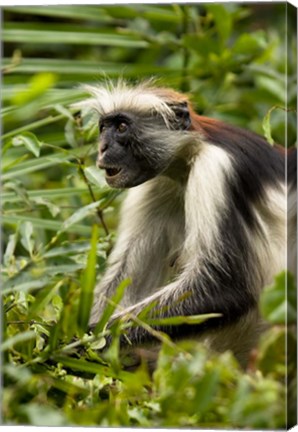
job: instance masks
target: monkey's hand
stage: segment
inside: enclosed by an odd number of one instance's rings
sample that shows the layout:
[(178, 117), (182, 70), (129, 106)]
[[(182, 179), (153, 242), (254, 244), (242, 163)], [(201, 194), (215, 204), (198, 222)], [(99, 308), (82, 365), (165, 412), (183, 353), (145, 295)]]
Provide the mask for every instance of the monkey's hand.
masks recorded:
[(159, 295), (151, 296), (151, 297), (124, 309), (113, 314), (109, 322), (109, 327), (117, 321), (121, 321), (122, 323), (133, 322), (137, 324), (148, 317), (151, 316), (154, 309), (156, 310), (157, 300)]
[[(118, 323), (121, 329), (120, 340), (120, 346), (123, 347), (130, 345), (138, 345), (153, 341), (153, 340), (163, 342), (165, 337), (165, 335), (161, 332), (165, 326), (159, 324), (158, 321), (166, 318), (167, 313), (167, 309), (163, 307), (162, 296), (164, 289), (162, 289), (146, 299), (142, 301), (113, 314), (108, 323), (108, 328), (111, 328)], [(149, 321), (154, 320), (154, 325)]]

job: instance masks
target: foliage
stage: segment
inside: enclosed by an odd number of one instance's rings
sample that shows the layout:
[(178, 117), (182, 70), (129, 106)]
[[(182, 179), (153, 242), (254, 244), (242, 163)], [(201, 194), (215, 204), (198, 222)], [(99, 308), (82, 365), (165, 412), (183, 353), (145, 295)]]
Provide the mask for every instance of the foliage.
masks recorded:
[[(3, 415), (5, 423), (60, 426), (67, 425), (98, 425), (102, 426), (283, 428), (286, 424), (286, 364), (285, 339), (291, 349), (288, 367), (289, 391), (295, 393), (295, 337), (291, 326), (285, 327), (284, 312), (286, 308), (284, 301), (285, 274), (278, 277), (274, 286), (263, 291), (262, 311), (273, 327), (262, 341), (248, 371), (242, 371), (229, 352), (214, 356), (196, 342), (175, 345), (165, 337), (157, 369), (151, 378), (144, 362), (134, 373), (123, 370), (119, 357), (118, 338), (121, 327), (113, 328), (113, 343), (104, 358), (94, 349), (104, 345), (105, 325), (115, 306), (110, 305), (98, 326), (96, 340), (85, 334), (96, 273), (99, 279), (114, 240), (118, 206), (122, 198), (120, 192), (107, 188), (101, 173), (95, 167), (97, 128), (91, 113), (82, 118), (69, 106), (85, 96), (78, 83), (96, 83), (104, 75), (125, 77), (134, 80), (157, 75), (161, 82), (190, 93), (198, 112), (226, 120), (262, 133), (263, 118), (267, 137), (285, 145), (285, 122), (287, 118), (287, 145), (293, 145), (295, 138), (295, 114), (284, 110), (296, 106), (294, 17), (290, 15), (285, 28), (286, 4), (273, 4), (268, 6), (225, 4), (198, 5), (65, 6), (5, 7), (4, 12), (4, 27), (2, 35), (4, 43), (2, 105), (2, 213), (3, 233), (2, 294), (4, 382)], [(295, 303), (291, 289), (288, 301), (289, 319), (295, 318)], [(284, 34), (287, 34), (289, 54), (285, 71)], [(294, 423), (294, 408), (288, 405), (288, 422)], [(120, 288), (115, 300), (119, 301), (127, 280)], [(258, 7), (265, 7), (267, 18), (259, 13)]]
[[(62, 302), (58, 296), (52, 296), (52, 308), (60, 309), (60, 315), (56, 323), (50, 326), (45, 317), (47, 309), (40, 310), (37, 321), (37, 305), (45, 304), (44, 298), (49, 297), (50, 291), (46, 289), (43, 298), (27, 298), (28, 302), (18, 303), (14, 308), (7, 306), (7, 317), (9, 324), (7, 338), (2, 345), (2, 349), (11, 359), (4, 367), (5, 384), (4, 403), (4, 417), (10, 423), (22, 423), (43, 426), (83, 425), (88, 426), (191, 427), (219, 428), (223, 426), (280, 429), (286, 426), (286, 391), (284, 384), (286, 365), (285, 338), (291, 339), (292, 347), (288, 361), (288, 377), (291, 384), (295, 376), (295, 335), (294, 330), (287, 334), (285, 326), (278, 323), (264, 335), (259, 352), (253, 357), (248, 371), (244, 372), (230, 353), (212, 354), (198, 342), (191, 341), (175, 344), (165, 340), (158, 361), (157, 367), (151, 378), (144, 361), (134, 373), (123, 370), (119, 361), (118, 337), (120, 328), (113, 329), (114, 342), (104, 355), (98, 353), (98, 338), (94, 347), (92, 337), (86, 335), (82, 338), (87, 348), (83, 355), (78, 355), (75, 349), (79, 342), (71, 342), (69, 337), (80, 329), (80, 322), (76, 322), (71, 300)], [(274, 310), (283, 306), (272, 301), (281, 288), (280, 281), (285, 275), (280, 275), (275, 284), (262, 298), (262, 302), (267, 311), (267, 316), (274, 316)], [(295, 411), (293, 406), (288, 419), (293, 424), (295, 420)], [(29, 321), (21, 320), (24, 316), (33, 318)], [(17, 334), (21, 325), (23, 332)], [(73, 290), (68, 296), (75, 295)]]

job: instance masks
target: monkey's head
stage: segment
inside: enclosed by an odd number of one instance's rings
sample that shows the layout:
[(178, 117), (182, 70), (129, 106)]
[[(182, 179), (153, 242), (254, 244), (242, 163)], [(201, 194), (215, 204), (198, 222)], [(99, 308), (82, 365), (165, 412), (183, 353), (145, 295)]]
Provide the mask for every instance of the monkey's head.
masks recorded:
[(105, 170), (106, 181), (111, 186), (117, 188), (127, 188), (136, 186), (164, 172), (172, 162), (175, 157), (178, 139), (186, 134), (191, 124), (188, 101), (185, 96), (171, 90), (150, 86), (150, 84), (142, 84), (135, 87), (130, 87), (125, 83), (120, 81), (114, 86), (110, 84), (103, 87), (88, 87), (87, 89), (94, 97), (86, 102), (99, 113), (99, 129), (100, 133), (99, 152), (97, 163), (98, 167)]

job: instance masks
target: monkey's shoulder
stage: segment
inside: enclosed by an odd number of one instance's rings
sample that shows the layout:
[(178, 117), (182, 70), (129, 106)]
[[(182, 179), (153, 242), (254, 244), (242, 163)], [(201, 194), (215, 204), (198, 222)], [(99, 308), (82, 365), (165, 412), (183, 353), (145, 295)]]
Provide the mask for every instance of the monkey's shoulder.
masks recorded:
[(221, 148), (230, 155), (233, 161), (235, 170), (251, 184), (255, 184), (259, 181), (262, 183), (275, 183), (283, 180), (285, 176), (285, 161), (287, 152), (280, 146), (272, 146), (261, 136), (249, 130), (213, 119), (208, 118), (201, 116), (197, 116), (197, 120), (205, 137), (206, 141)]

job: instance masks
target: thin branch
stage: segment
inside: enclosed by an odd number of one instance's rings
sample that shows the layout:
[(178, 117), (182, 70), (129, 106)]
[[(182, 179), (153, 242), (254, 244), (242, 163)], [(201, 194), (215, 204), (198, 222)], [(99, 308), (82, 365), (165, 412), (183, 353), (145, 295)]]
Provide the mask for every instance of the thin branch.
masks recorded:
[[(97, 201), (93, 191), (92, 187), (89, 182), (86, 176), (82, 166), (82, 160), (80, 160), (79, 167), (79, 171), (83, 179), (87, 186), (91, 197), (94, 203), (95, 202)], [(100, 220), (106, 235), (108, 236), (109, 235), (109, 231), (107, 226), (104, 220), (102, 211), (98, 206), (96, 210), (98, 216)]]

